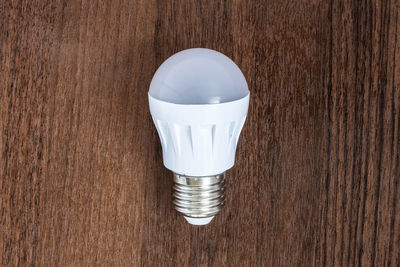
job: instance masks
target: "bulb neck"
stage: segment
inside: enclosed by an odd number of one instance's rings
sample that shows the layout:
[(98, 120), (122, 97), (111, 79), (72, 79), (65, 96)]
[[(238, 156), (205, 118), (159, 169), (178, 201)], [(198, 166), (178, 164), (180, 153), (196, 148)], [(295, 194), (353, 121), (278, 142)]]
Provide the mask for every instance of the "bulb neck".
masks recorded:
[(225, 202), (225, 173), (212, 176), (187, 176), (174, 173), (173, 200), (176, 210), (184, 215), (190, 223), (190, 218), (198, 219), (203, 218), (211, 218), (217, 214), (223, 207)]

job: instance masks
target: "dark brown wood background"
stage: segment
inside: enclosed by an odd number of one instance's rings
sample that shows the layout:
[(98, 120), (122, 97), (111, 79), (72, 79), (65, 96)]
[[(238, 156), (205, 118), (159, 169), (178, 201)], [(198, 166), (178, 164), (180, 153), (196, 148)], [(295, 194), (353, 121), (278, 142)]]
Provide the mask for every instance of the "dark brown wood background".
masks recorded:
[[(0, 2), (0, 244), (0, 265), (77, 266), (400, 266), (400, 5), (398, 1), (321, 1), (256, 0), (252, 1), (167, 1), (143, 0), (81, 1), (5, 0)], [(208, 227), (192, 227), (173, 210), (171, 202), (172, 174), (163, 167), (160, 143), (148, 110), (147, 93), (152, 76), (159, 65), (173, 53), (192, 47), (205, 47), (219, 50), (233, 59), (245, 73), (251, 92), (249, 115), (239, 142), (235, 167), (227, 172), (227, 205)]]

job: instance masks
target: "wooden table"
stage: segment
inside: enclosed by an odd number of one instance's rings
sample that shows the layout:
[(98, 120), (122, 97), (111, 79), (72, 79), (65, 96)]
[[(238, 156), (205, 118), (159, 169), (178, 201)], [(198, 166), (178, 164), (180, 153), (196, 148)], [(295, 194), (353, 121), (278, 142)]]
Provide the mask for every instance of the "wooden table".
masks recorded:
[[(260, 266), (400, 266), (400, 5), (398, 1), (291, 1), (281, 0), (261, 1), (166, 1), (144, 0), (79, 1), (3, 0), (0, 4), (0, 265), (5, 266)], [(227, 205), (208, 227), (192, 227), (174, 210), (171, 201), (172, 174), (163, 166), (160, 143), (148, 109), (147, 91), (152, 77), (158, 66), (173, 53), (192, 47), (206, 47), (221, 51), (233, 59), (244, 72), (251, 92), (249, 114), (239, 142), (235, 165), (227, 174)]]

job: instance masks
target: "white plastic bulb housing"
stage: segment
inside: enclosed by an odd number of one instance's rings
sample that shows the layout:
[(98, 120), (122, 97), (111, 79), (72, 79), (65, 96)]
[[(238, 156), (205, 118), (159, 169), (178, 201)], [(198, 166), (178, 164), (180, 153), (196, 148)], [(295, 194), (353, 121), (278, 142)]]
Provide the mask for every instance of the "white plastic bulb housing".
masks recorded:
[(245, 77), (236, 64), (226, 56), (216, 51), (202, 48), (195, 48), (181, 51), (167, 59), (158, 69), (152, 79), (148, 95), (151, 114), (159, 135), (162, 147), (164, 166), (174, 172), (174, 203), (177, 210), (184, 214), (189, 223), (197, 225), (207, 224), (224, 204), (224, 172), (234, 165), (236, 148), (240, 133), (246, 118), (249, 102), (249, 92)]

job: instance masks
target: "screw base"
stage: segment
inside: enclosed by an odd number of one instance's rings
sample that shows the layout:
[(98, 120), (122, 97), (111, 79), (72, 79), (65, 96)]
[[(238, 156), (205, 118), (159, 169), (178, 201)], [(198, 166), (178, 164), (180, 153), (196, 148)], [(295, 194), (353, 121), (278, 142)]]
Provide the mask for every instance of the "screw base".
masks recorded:
[[(223, 208), (225, 200), (225, 173), (213, 176), (187, 176), (174, 173), (173, 202), (177, 211), (183, 214), (189, 223), (199, 225), (208, 224), (217, 213)], [(202, 219), (200, 221), (195, 219)]]

